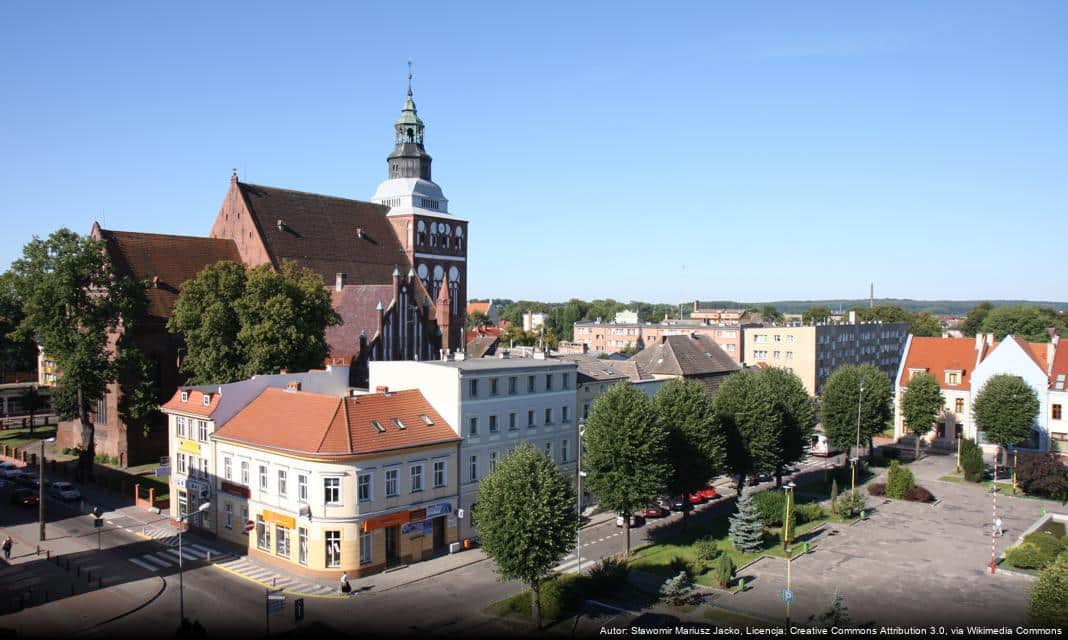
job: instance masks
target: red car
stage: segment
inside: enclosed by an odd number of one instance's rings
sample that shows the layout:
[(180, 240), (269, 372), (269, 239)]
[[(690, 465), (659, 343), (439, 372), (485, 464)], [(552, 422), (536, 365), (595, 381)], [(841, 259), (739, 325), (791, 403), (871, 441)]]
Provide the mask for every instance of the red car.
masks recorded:
[(719, 495), (715, 488), (711, 485), (707, 485), (701, 489), (696, 493), (700, 494), (705, 500), (711, 500), (715, 499), (719, 497)]
[(701, 491), (698, 491), (687, 495), (687, 499), (689, 503), (694, 505), (704, 503), (705, 499), (703, 496)]
[(659, 505), (655, 504), (651, 504), (645, 508), (643, 513), (646, 518), (657, 518), (666, 516), (669, 513), (666, 509)]

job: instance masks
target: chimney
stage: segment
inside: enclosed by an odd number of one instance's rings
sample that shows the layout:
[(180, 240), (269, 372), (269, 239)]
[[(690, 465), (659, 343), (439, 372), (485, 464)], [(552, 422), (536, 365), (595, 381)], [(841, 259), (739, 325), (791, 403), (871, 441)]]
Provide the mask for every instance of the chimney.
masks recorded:
[(283, 368), (279, 370), (279, 375), (285, 375), (287, 374), (287, 370), (284, 368)]
[(294, 392), (301, 391), (302, 385), (300, 381), (291, 381), (287, 383), (286, 391), (290, 392)]
[(977, 352), (981, 351), (983, 346), (984, 340), (984, 334), (978, 332), (975, 337), (975, 349)]
[(340, 292), (345, 285), (347, 277), (345, 273), (335, 273), (335, 290)]
[(384, 385), (380, 385), (375, 387), (375, 392), (381, 394), (385, 394), (389, 392), (389, 387)]
[(364, 234), (362, 227), (356, 227), (355, 230), (355, 234), (357, 239), (362, 239), (365, 237)]
[(987, 333), (986, 336), (986, 342), (987, 346), (993, 346), (994, 338), (994, 334), (992, 333)]
[(457, 361), (461, 361), (465, 360), (466, 356), (465, 352), (463, 351), (457, 351), (455, 354), (455, 360)]
[(857, 324), (857, 320), (856, 313), (854, 310), (850, 310), (848, 316), (849, 325), (850, 324)]

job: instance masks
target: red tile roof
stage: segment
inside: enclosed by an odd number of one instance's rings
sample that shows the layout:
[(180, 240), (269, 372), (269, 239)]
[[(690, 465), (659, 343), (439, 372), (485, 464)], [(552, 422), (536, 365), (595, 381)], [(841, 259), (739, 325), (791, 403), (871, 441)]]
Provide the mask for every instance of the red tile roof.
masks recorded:
[(182, 402), (181, 397), (184, 389), (178, 388), (170, 400), (163, 404), (161, 408), (184, 413), (189, 413), (206, 417), (210, 417), (218, 407), (220, 402), (221, 394), (215, 392), (211, 393), (210, 404), (204, 405), (203, 400), (206, 392), (194, 389), (188, 389), (188, 398), (186, 402)]
[(469, 302), (467, 305), (467, 314), (470, 315), (476, 311), (488, 315), (489, 307), (492, 302)]
[[(970, 388), (970, 376), (976, 363), (975, 338), (913, 337), (908, 351), (905, 356), (905, 363), (901, 374), (902, 379), (898, 381), (899, 386), (907, 386), (911, 369), (921, 369), (930, 373), (943, 389), (958, 389), (962, 390)], [(945, 370), (958, 370), (962, 372), (959, 385), (950, 385), (946, 383)]]
[(1047, 343), (1033, 343), (1026, 341), (1021, 338), (1014, 336), (1014, 339), (1025, 352), (1029, 354), (1039, 368), (1044, 372), (1048, 370), (1047, 357)]
[[(1050, 374), (1050, 378), (1051, 388), (1055, 388), (1055, 386), (1058, 375), (1064, 375), (1068, 379), (1068, 345), (1062, 345), (1058, 344), (1055, 353)], [(1064, 386), (1068, 389), (1068, 383)]]
[[(268, 388), (212, 436), (223, 440), (322, 458), (363, 456), (401, 449), (458, 442), (460, 438), (426, 400), (418, 389), (347, 397), (340, 397)], [(380, 432), (371, 422), (376, 420), (385, 430)], [(406, 427), (401, 429), (394, 422), (396, 418)], [(427, 425), (422, 416), (428, 417), (432, 424)]]
[(393, 300), (393, 290), (391, 285), (345, 285), (340, 292), (331, 289), (332, 306), (342, 318), (341, 325), (326, 328), (325, 337), (331, 355), (342, 356), (355, 356), (360, 353), (359, 336), (364, 331), (369, 343), (378, 331), (378, 318), (377, 305), (381, 304), (383, 308), (387, 308)]

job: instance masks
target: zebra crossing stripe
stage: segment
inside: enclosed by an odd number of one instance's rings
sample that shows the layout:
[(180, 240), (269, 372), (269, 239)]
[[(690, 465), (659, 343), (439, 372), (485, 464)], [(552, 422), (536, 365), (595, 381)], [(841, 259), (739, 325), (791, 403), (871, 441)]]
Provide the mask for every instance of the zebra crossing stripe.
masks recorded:
[(153, 564), (159, 565), (162, 568), (168, 568), (172, 566), (171, 562), (152, 555), (144, 555), (140, 557), (143, 559), (143, 560)]
[(189, 547), (198, 551), (205, 554), (211, 553), (211, 554), (220, 556), (224, 554), (223, 553), (214, 549), (210, 548), (197, 544), (190, 544)]
[(180, 552), (176, 549), (168, 549), (163, 552), (173, 555), (176, 559), (180, 556), (188, 560), (197, 560), (198, 557), (184, 549)]
[(146, 557), (151, 557), (154, 561), (164, 563), (169, 567), (176, 563), (176, 559), (165, 552), (159, 552), (151, 556)]
[(160, 570), (160, 568), (149, 564), (140, 560), (136, 558), (127, 558), (130, 562), (135, 564), (140, 567), (149, 571), (155, 572)]

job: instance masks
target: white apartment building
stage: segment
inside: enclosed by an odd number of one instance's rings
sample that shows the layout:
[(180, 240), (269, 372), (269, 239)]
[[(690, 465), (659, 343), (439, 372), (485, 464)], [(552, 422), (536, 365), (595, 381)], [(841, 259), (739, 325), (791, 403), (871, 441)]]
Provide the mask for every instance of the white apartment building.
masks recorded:
[(577, 417), (577, 365), (567, 361), (533, 358), (487, 358), (414, 362), (402, 361), (370, 362), (370, 389), (387, 387), (391, 390), (419, 389), (430, 404), (463, 439), (460, 448), (460, 537), (469, 537), (477, 533), (471, 526), (470, 512), (477, 500), (479, 480), (494, 467), (499, 460), (522, 442), (529, 442), (552, 458), (568, 477), (576, 475)]

